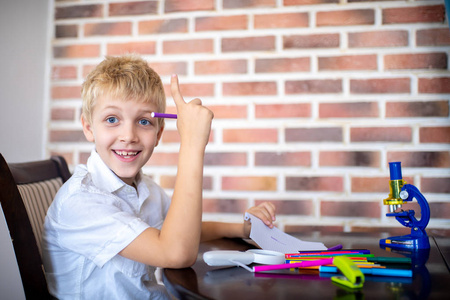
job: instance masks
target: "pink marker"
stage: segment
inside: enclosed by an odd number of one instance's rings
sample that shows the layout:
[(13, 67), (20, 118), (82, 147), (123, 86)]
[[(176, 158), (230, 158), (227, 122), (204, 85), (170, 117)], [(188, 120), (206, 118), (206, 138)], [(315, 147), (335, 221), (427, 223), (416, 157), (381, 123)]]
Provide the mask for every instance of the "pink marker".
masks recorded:
[(254, 266), (253, 269), (254, 272), (259, 272), (275, 270), (283, 269), (298, 268), (312, 267), (315, 266), (328, 265), (333, 264), (333, 258), (326, 258), (328, 259), (323, 259), (308, 261), (304, 261), (296, 263), (279, 264), (273, 265)]
[(151, 115), (151, 117), (156, 118), (166, 118), (177, 119), (177, 115), (175, 114), (170, 114), (162, 113), (152, 112)]

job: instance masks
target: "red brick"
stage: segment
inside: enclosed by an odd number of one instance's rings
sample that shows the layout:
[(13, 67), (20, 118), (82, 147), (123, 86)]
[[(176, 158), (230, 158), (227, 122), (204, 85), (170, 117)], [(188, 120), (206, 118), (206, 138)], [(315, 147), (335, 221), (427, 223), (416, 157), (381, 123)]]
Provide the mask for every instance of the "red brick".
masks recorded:
[(50, 130), (49, 135), (50, 133), (49, 140), (50, 142), (59, 143), (70, 143), (87, 142), (87, 141), (82, 130)]
[(255, 59), (255, 73), (276, 73), (299, 72), (305, 72), (310, 71), (310, 57), (299, 57), (297, 58), (281, 58), (259, 59)]
[(449, 101), (419, 101), (413, 102), (407, 101), (409, 102), (386, 102), (386, 118), (400, 118), (404, 117), (408, 118), (413, 117), (449, 117)]
[(400, 152), (389, 151), (387, 154), (387, 161), (402, 161), (402, 167), (421, 168), (450, 168), (450, 153), (447, 151), (414, 151), (398, 151)]
[(347, 56), (325, 57), (318, 57), (318, 63), (319, 71), (328, 70), (333, 70), (337, 71), (346, 70), (377, 70), (377, 55), (349, 55)]
[(186, 75), (187, 73), (187, 63), (183, 61), (175, 62), (169, 62), (151, 61), (147, 61), (149, 62), (149, 66), (153, 69), (161, 76), (175, 74), (182, 75)]
[(278, 133), (276, 129), (223, 129), (223, 142), (226, 143), (276, 143), (278, 140)]
[(248, 209), (248, 205), (247, 200), (237, 199), (211, 199), (207, 198), (203, 199), (202, 208), (203, 212), (210, 213), (237, 213), (241, 214), (243, 212)]
[(339, 0), (283, 0), (283, 6), (302, 5), (322, 4), (339, 3)]
[[(365, 237), (367, 237), (370, 233), (374, 238), (379, 239), (380, 237), (380, 233), (382, 233), (388, 236), (396, 236), (410, 234), (411, 230), (405, 227), (401, 226), (397, 223), (398, 227), (377, 227), (372, 225), (364, 226), (365, 225), (357, 226), (352, 226), (351, 228), (351, 232), (361, 233)], [(428, 233), (428, 229), (427, 227), (427, 231)]]
[(213, 60), (199, 61), (195, 62), (195, 74), (243, 74), (247, 73), (247, 61), (244, 59), (236, 59), (234, 60)]
[(78, 37), (78, 25), (56, 25), (55, 28), (55, 38), (74, 38)]
[(152, 41), (147, 41), (149, 42), (140, 42), (118, 43), (111, 43), (107, 44), (107, 54), (110, 55), (122, 55), (128, 53), (135, 53), (143, 55), (147, 55), (156, 54), (156, 42)]
[(352, 79), (350, 82), (350, 89), (351, 93), (359, 94), (370, 93), (410, 93), (410, 78), (387, 78), (385, 79)]
[(446, 126), (448, 127), (421, 127), (419, 131), (420, 141), (420, 143), (443, 143), (450, 144), (450, 127)]
[(138, 27), (138, 31), (140, 35), (166, 34), (169, 33), (187, 33), (188, 29), (187, 19), (183, 18), (178, 19), (173, 19), (155, 20), (143, 21), (139, 22)]
[(178, 163), (178, 153), (158, 152), (157, 151), (152, 154), (152, 156), (146, 164), (146, 166), (176, 166)]
[(419, 93), (443, 93), (447, 94), (450, 93), (450, 77), (436, 77), (434, 78), (419, 78)]
[(108, 22), (106, 23), (88, 23), (84, 25), (84, 33), (86, 37), (93, 36), (120, 36), (131, 35), (131, 22)]
[(446, 53), (422, 53), (418, 54), (404, 54), (386, 55), (384, 58), (384, 66), (386, 70), (395, 69), (393, 70), (400, 69), (447, 69), (447, 57)]
[(378, 103), (374, 102), (350, 102), (346, 103), (319, 103), (319, 118), (374, 118), (379, 117), (379, 112)]
[(165, 2), (165, 6), (164, 11), (167, 13), (173, 12), (194, 11), (203, 11), (212, 10), (216, 9), (214, 0), (185, 0), (181, 1), (177, 0), (166, 0)]
[(375, 20), (375, 15), (374, 10), (370, 9), (362, 9), (358, 10), (340, 10), (321, 12), (317, 12), (316, 17), (316, 26), (338, 26), (361, 25), (370, 25), (374, 24)]
[(281, 14), (263, 14), (254, 16), (254, 28), (257, 29), (280, 28), (294, 28), (309, 27), (309, 17), (308, 13), (283, 13)]
[(223, 96), (241, 96), (262, 95), (277, 95), (277, 87), (276, 82), (223, 82)]
[[(335, 233), (340, 233), (344, 232), (345, 227), (337, 225), (336, 226), (320, 225), (294, 225), (286, 224), (284, 227), (284, 232), (294, 234), (299, 234), (297, 233), (306, 234), (313, 234), (318, 233), (322, 234), (327, 235)], [(327, 1), (325, 0), (303, 0), (306, 1)], [(303, 1), (301, 0), (296, 0), (299, 1)], [(289, 0), (284, 0), (287, 1)]]
[(351, 193), (386, 193), (387, 196), (389, 192), (389, 176), (387, 177), (351, 177)]
[(74, 158), (74, 153), (72, 152), (53, 151), (52, 151), (50, 153), (51, 156), (62, 156), (66, 161), (70, 169), (72, 170), (72, 167), (74, 163), (73, 156)]
[(258, 166), (311, 166), (311, 152), (255, 152), (255, 165)]
[[(385, 193), (387, 198), (389, 191), (389, 183), (390, 179), (388, 175), (387, 177), (353, 177), (351, 180), (351, 191), (354, 193)], [(408, 184), (413, 184), (415, 179), (411, 177), (402, 177)]]
[(286, 81), (285, 86), (285, 90), (286, 94), (307, 94), (312, 93), (310, 94), (331, 93), (342, 93), (342, 80), (338, 79), (334, 80), (335, 79), (318, 79), (316, 80), (306, 80)]
[(443, 4), (442, 5), (426, 6), (409, 7), (389, 8), (383, 9), (382, 14), (383, 24), (411, 23), (422, 23), (445, 22), (445, 8)]
[[(445, 219), (447, 222), (450, 218), (450, 203), (444, 202), (431, 202), (433, 203), (429, 203), (430, 209), (430, 214), (433, 218), (434, 219)], [(414, 211), (420, 211), (420, 207), (419, 206), (417, 210)]]
[(419, 46), (443, 46), (450, 45), (450, 31), (448, 27), (443, 28), (427, 29), (417, 30), (416, 33), (416, 44)]
[(277, 185), (277, 178), (269, 176), (239, 176), (233, 177), (223, 176), (222, 179), (222, 190), (227, 191), (233, 190), (238, 191), (276, 191)]
[(99, 4), (97, 5), (78, 5), (59, 7), (55, 7), (55, 20), (67, 19), (78, 18), (88, 18), (101, 17), (103, 14), (103, 5)]
[[(179, 134), (177, 130), (170, 130), (166, 129), (163, 134), (162, 137), (162, 142), (165, 143), (180, 143), (180, 138)], [(210, 131), (209, 142), (212, 142), (214, 139), (214, 130)], [(170, 109), (166, 110), (166, 112), (171, 113), (176, 113), (176, 109), (175, 108), (172, 110)]]
[(212, 153), (206, 152), (204, 158), (204, 165), (207, 166), (246, 166), (247, 164), (247, 154), (243, 152), (230, 152), (232, 153), (224, 152), (216, 152)]
[(381, 202), (368, 202), (358, 203), (347, 201), (321, 201), (320, 210), (321, 216), (336, 217), (347, 217), (370, 218), (381, 218)]
[[(187, 98), (194, 97), (210, 97), (214, 95), (214, 84), (210, 83), (186, 83), (184, 84), (180, 84), (180, 90), (183, 97), (185, 97), (185, 101), (189, 101), (192, 100)], [(164, 86), (165, 90), (165, 94), (168, 96), (171, 96), (170, 87), (170, 85), (166, 85)]]
[(283, 48), (286, 49), (321, 48), (336, 48), (340, 46), (340, 41), (339, 34), (315, 34), (313, 35), (297, 35), (287, 36), (283, 37)]
[(77, 79), (77, 68), (74, 66), (53, 66), (52, 68), (52, 72), (51, 76), (52, 80)]
[(100, 53), (100, 46), (97, 44), (86, 44), (84, 45), (78, 45), (58, 46), (54, 46), (53, 49), (54, 58), (88, 58), (99, 57)]
[(80, 152), (79, 157), (79, 163), (82, 164), (86, 164), (89, 157), (90, 157), (91, 153), (92, 152)]
[(313, 208), (313, 204), (311, 200), (281, 200), (277, 199), (275, 200), (255, 200), (255, 206), (267, 201), (271, 202), (275, 207), (277, 216), (282, 215), (301, 215), (306, 216), (314, 214)]
[(350, 128), (350, 142), (396, 142), (407, 143), (412, 141), (412, 131), (411, 127), (396, 127), (391, 126), (387, 127), (370, 127)]
[(338, 127), (324, 127), (322, 128), (287, 128), (285, 131), (285, 136), (286, 142), (342, 142), (343, 136), (342, 128)]
[(275, 50), (275, 36), (260, 36), (258, 37), (231, 38), (222, 38), (222, 52), (236, 52), (257, 51), (270, 51)]
[(298, 104), (279, 104), (255, 105), (255, 117), (258, 118), (307, 118), (311, 116), (311, 103), (302, 103)]
[(51, 95), (52, 99), (64, 99), (81, 98), (81, 86), (53, 86), (51, 90)]
[(214, 47), (212, 39), (199, 39), (195, 40), (171, 41), (163, 41), (163, 54), (184, 54), (205, 53), (213, 53), (213, 49)]
[[(160, 186), (165, 189), (174, 189), (176, 180), (176, 176), (172, 176), (162, 175), (160, 178)], [(202, 189), (205, 190), (212, 190), (212, 178), (208, 176), (204, 176), (203, 179)]]
[(275, 7), (276, 5), (276, 0), (227, 0), (223, 0), (223, 8), (225, 9), (246, 8), (267, 7)]
[(391, 31), (382, 31), (360, 32), (348, 33), (348, 43), (350, 48), (361, 48), (384, 47), (399, 47), (408, 45), (408, 32), (403, 30), (395, 30)]
[(124, 16), (150, 14), (154, 15), (158, 13), (158, 2), (154, 1), (142, 1), (140, 2), (135, 2), (113, 3), (109, 4), (109, 16)]
[(441, 193), (450, 194), (450, 177), (422, 177), (421, 180), (421, 186), (420, 191), (423, 193)]
[(339, 176), (307, 177), (302, 177), (286, 176), (286, 191), (315, 191), (338, 192), (343, 192), (343, 178)]
[(345, 167), (375, 167), (375, 168), (380, 166), (380, 153), (375, 151), (321, 151), (319, 155), (319, 166)]
[(215, 105), (213, 106), (208, 106), (208, 107), (214, 114), (214, 119), (246, 119), (247, 117), (247, 107), (242, 105)]
[(195, 31), (214, 31), (235, 30), (247, 30), (247, 15), (234, 15), (232, 16), (205, 17), (200, 17), (195, 19)]
[(54, 121), (73, 121), (75, 116), (75, 109), (73, 108), (52, 108), (51, 111), (51, 120)]

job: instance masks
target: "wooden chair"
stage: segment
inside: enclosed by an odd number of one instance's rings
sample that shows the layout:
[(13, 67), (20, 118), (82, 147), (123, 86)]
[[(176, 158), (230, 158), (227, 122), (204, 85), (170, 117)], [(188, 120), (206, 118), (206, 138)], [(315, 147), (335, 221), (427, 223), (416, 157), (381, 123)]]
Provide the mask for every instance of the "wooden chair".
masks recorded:
[(26, 163), (12, 163), (8, 165), (0, 153), (0, 202), (5, 215), (20, 273), (25, 294), (27, 299), (53, 299), (49, 293), (42, 264), (40, 244), (44, 220), (47, 210), (59, 188), (71, 175), (66, 162), (63, 157), (55, 156), (47, 160), (37, 161)]

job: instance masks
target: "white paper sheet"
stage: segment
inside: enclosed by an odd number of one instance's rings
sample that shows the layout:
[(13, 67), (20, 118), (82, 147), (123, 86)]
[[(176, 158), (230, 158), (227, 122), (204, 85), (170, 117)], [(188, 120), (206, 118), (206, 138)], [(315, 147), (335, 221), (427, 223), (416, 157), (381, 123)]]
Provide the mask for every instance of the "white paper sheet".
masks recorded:
[(276, 251), (284, 253), (295, 253), (299, 251), (318, 250), (327, 250), (324, 244), (319, 242), (309, 242), (298, 239), (286, 233), (275, 227), (270, 228), (266, 225), (258, 218), (246, 212), (245, 216), (245, 220), (249, 220), (252, 224), (251, 228), (250, 237), (254, 242), (258, 244), (262, 249)]

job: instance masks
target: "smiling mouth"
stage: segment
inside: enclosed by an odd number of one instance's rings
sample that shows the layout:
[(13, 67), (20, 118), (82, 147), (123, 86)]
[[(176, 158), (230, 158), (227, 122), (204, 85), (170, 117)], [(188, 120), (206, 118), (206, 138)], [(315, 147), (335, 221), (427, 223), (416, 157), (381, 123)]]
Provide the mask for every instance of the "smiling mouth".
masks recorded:
[(116, 154), (124, 158), (130, 158), (134, 157), (139, 153), (141, 152), (139, 151), (127, 151), (113, 150), (115, 154)]

